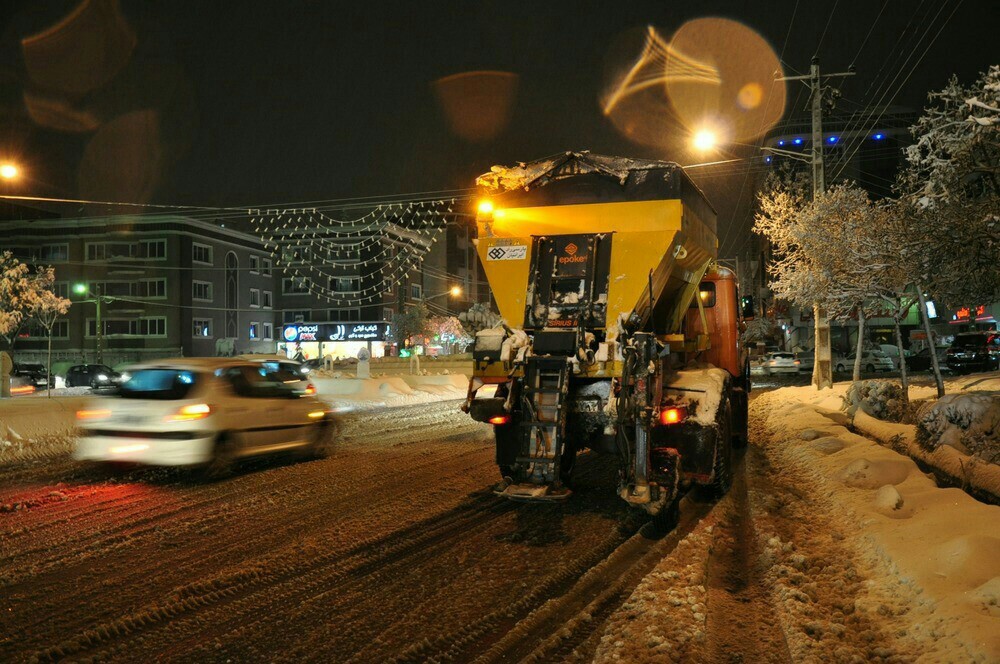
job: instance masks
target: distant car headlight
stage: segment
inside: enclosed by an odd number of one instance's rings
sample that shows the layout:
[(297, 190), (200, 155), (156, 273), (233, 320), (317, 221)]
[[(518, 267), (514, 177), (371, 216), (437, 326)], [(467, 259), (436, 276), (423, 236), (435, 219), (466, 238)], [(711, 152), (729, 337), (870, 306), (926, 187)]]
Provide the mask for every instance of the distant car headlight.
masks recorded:
[(308, 367), (301, 367), (300, 371), (304, 374), (308, 374), (310, 372), (310, 368)]
[(108, 376), (105, 374), (98, 374), (97, 376), (97, 380), (99, 381), (106, 382), (108, 381)]

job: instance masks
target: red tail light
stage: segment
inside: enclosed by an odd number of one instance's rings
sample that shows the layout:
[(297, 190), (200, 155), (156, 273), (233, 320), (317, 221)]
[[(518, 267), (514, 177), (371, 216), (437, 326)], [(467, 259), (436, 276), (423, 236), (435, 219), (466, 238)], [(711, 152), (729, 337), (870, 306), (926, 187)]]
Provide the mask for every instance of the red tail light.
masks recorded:
[(510, 422), (510, 415), (497, 415), (489, 418), (489, 423), (495, 425), (504, 425)]
[(664, 425), (676, 424), (682, 422), (687, 416), (687, 407), (667, 407), (662, 409), (659, 414), (659, 422)]
[(305, 387), (304, 394), (310, 396), (311, 396), (316, 394), (316, 390), (315, 386), (311, 383), (308, 383), (306, 389)]

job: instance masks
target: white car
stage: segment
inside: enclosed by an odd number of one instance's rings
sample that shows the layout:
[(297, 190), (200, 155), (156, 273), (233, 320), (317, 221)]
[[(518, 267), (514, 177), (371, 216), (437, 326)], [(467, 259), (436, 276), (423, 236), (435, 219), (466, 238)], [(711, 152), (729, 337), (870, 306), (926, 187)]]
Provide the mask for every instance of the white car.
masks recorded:
[[(861, 364), (862, 371), (869, 373), (879, 371), (892, 372), (895, 367), (892, 358), (880, 351), (864, 351), (862, 355)], [(838, 356), (834, 364), (835, 371), (840, 372), (852, 372), (855, 362), (856, 353), (852, 353), (846, 356)]]
[(800, 363), (791, 352), (771, 352), (765, 356), (763, 365), (765, 374), (790, 373), (798, 373)]
[(94, 399), (77, 413), (77, 439), (74, 458), (83, 461), (126, 462), (166, 466), (203, 466), (210, 477), (224, 476), (236, 460), (247, 456), (292, 450), (311, 456), (324, 456), (330, 452), (339, 424), (326, 404), (287, 385), (259, 363), (227, 358), (191, 358), (152, 362), (133, 366), (124, 376), (117, 396)]

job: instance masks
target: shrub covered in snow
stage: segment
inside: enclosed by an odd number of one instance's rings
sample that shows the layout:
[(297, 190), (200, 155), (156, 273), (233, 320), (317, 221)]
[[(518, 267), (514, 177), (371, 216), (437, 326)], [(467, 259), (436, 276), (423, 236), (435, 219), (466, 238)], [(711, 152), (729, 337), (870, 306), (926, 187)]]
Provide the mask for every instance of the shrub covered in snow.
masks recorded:
[(901, 386), (895, 382), (879, 380), (854, 381), (844, 397), (846, 410), (852, 417), (859, 407), (870, 416), (886, 421), (897, 422), (903, 422), (906, 418), (906, 409)]
[(1000, 464), (1000, 395), (984, 393), (948, 394), (936, 401), (925, 404), (918, 410), (917, 442), (926, 449), (931, 450), (941, 445), (947, 445), (979, 457), (990, 463)]

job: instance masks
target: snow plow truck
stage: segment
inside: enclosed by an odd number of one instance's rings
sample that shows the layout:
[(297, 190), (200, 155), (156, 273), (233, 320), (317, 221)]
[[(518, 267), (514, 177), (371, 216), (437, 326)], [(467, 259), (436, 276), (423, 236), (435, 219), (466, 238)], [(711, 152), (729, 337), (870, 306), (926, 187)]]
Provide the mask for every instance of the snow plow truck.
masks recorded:
[(473, 353), (474, 370), (463, 409), (478, 421), (493, 424), (500, 480), (494, 491), (508, 499), (528, 501), (562, 500), (570, 496), (575, 458), (586, 449), (619, 457), (619, 496), (667, 528), (676, 520), (678, 499), (694, 485), (709, 493), (724, 494), (731, 484), (733, 447), (746, 442), (750, 361), (739, 340), (742, 321), (735, 273), (717, 264), (716, 213), (704, 196), (676, 163), (600, 156), (583, 151), (507, 168), (498, 166), (476, 180), (484, 196), (478, 206), (476, 248), (504, 323), (477, 333)]

